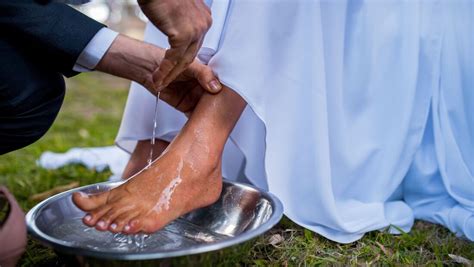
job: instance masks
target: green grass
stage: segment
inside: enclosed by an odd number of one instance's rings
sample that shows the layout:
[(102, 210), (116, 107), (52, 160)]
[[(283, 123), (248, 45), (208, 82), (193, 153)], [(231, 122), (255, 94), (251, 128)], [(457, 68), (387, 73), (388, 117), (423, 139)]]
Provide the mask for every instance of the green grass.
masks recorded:
[[(167, 260), (160, 262), (156, 261), (132, 262), (106, 262), (92, 259), (88, 259), (90, 266), (146, 266), (169, 265), (212, 266), (238, 266), (242, 265), (263, 266), (302, 266), (345, 264), (360, 265), (372, 264), (383, 265), (453, 265), (458, 264), (449, 255), (457, 255), (469, 260), (474, 260), (474, 244), (458, 238), (442, 227), (418, 221), (410, 233), (396, 236), (383, 232), (372, 232), (357, 242), (345, 245), (332, 242), (298, 226), (284, 218), (276, 227), (263, 236), (238, 246), (215, 252)], [(65, 151), (72, 147), (101, 146), (112, 145), (117, 131), (128, 92), (128, 82), (98, 74), (84, 74), (68, 81), (68, 90), (65, 102), (58, 118), (50, 131), (38, 142), (24, 149), (0, 157), (0, 184), (6, 184), (14, 194), (25, 211), (33, 207), (37, 203), (27, 200), (30, 195), (44, 191), (56, 186), (78, 181), (83, 185), (103, 181), (110, 175), (109, 171), (98, 173), (77, 165), (64, 167), (58, 170), (45, 170), (36, 166), (35, 162), (44, 151), (49, 150), (59, 152)], [(60, 255), (30, 238), (27, 251), (21, 259), (20, 266), (65, 266), (68, 258)], [(280, 243), (274, 245), (270, 244), (270, 238), (280, 237)]]

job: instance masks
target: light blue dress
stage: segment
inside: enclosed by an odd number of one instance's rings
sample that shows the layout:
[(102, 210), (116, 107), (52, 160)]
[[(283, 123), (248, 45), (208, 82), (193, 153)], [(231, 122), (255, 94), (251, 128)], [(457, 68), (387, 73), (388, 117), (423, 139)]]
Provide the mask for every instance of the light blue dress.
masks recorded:
[[(295, 222), (332, 240), (344, 243), (358, 240), (368, 231), (387, 229), (397, 233), (395, 226), (408, 232), (417, 218), (443, 225), (459, 235), (474, 241), (474, 0), (422, 1), (364, 1), (260, 0), (246, 1), (214, 0), (211, 5), (214, 23), (205, 40), (199, 57), (211, 66), (224, 84), (237, 92), (247, 101), (248, 105), (233, 132), (224, 152), (224, 175), (232, 180), (244, 176), (255, 185), (270, 191), (280, 198), (284, 205), (286, 215)], [(154, 99), (144, 88), (133, 83), (117, 141), (117, 145), (131, 152), (137, 141), (151, 138)], [(185, 117), (163, 103), (159, 106), (158, 138), (171, 140), (186, 121)], [(147, 41), (166, 47), (166, 38), (152, 26), (148, 26), (145, 36)]]

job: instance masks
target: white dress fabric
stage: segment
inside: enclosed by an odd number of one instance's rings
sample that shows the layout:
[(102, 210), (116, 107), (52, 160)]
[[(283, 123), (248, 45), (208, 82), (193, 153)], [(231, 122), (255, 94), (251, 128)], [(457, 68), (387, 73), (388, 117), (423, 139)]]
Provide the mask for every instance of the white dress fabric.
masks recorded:
[[(474, 4), (471, 0), (422, 1), (378, 1), (254, 0), (250, 1), (214, 0), (211, 6), (214, 21), (198, 58), (210, 65), (223, 83), (240, 94), (249, 103), (227, 143), (224, 155), (224, 177), (235, 180), (243, 174), (251, 183), (275, 194), (284, 204), (285, 214), (298, 224), (337, 242), (346, 243), (358, 240), (368, 231), (385, 229), (409, 231), (416, 218), (444, 225), (458, 235), (474, 240)], [(153, 125), (154, 97), (139, 85), (133, 83), (116, 143), (130, 153), (138, 140), (150, 139)], [(164, 103), (159, 103), (157, 137), (170, 141), (186, 122), (185, 117)], [(146, 41), (163, 47), (167, 46), (166, 38), (153, 26), (148, 25), (145, 35)]]

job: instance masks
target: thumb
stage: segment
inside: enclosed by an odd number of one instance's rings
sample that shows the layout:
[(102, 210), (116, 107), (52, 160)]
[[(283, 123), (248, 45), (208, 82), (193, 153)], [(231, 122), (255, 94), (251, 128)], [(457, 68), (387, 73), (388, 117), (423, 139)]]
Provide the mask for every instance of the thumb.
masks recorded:
[(222, 90), (222, 86), (221, 84), (214, 74), (212, 70), (209, 66), (198, 64), (194, 72), (194, 78), (198, 80), (199, 84), (207, 91), (213, 94), (215, 94), (221, 91)]

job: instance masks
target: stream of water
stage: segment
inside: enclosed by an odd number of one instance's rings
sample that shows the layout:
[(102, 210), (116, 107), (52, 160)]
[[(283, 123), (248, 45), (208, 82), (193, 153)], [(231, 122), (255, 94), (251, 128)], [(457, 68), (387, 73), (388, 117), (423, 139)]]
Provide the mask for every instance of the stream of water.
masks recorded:
[(152, 165), (153, 159), (153, 153), (155, 142), (155, 137), (157, 125), (157, 112), (159, 100), (160, 92), (158, 92), (156, 96), (155, 108), (154, 109), (153, 127), (151, 139), (151, 143), (149, 156), (147, 168)]

